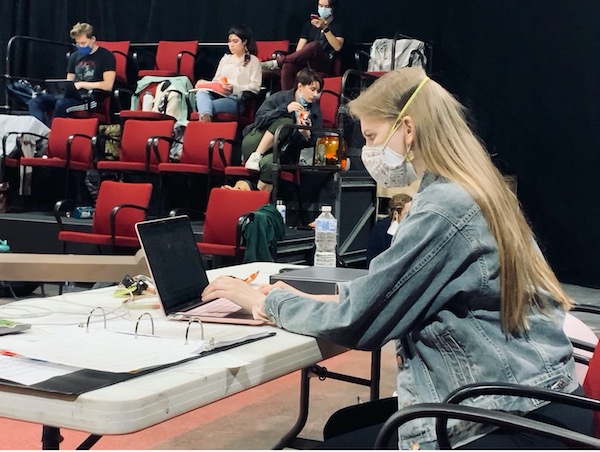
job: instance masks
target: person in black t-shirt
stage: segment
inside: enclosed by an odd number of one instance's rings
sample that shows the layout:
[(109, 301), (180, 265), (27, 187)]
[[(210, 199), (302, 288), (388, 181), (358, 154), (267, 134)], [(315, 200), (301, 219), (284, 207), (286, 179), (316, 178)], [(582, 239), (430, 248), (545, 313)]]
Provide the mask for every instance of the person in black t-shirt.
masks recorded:
[(328, 72), (330, 54), (341, 51), (344, 43), (344, 33), (343, 26), (339, 20), (334, 20), (334, 12), (338, 5), (337, 0), (318, 0), (318, 15), (311, 14), (310, 22), (305, 25), (299, 39), (295, 52), (261, 64), (264, 70), (272, 70), (281, 69), (281, 90), (288, 90), (294, 88), (294, 81), (296, 73), (301, 69), (308, 66), (318, 72)]
[(40, 94), (29, 101), (28, 106), (30, 114), (50, 127), (53, 117), (66, 117), (68, 111), (75, 111), (79, 105), (84, 110), (90, 101), (101, 95), (103, 91), (110, 92), (113, 87), (116, 75), (116, 62), (113, 53), (97, 45), (92, 26), (86, 23), (76, 23), (70, 32), (70, 36), (75, 40), (77, 51), (71, 54), (67, 66), (67, 72), (66, 79), (75, 81), (75, 86), (83, 96), (87, 96), (89, 90), (99, 90), (99, 92), (92, 95), (93, 99), (78, 99), (67, 97), (59, 99), (48, 93)]

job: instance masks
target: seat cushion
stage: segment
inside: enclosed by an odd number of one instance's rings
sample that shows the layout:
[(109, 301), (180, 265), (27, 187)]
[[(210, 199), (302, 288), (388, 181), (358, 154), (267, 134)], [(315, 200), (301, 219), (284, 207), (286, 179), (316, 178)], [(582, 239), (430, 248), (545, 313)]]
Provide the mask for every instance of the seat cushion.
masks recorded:
[(203, 174), (208, 174), (210, 170), (207, 165), (194, 164), (178, 163), (172, 162), (166, 163), (167, 162), (158, 164), (158, 172), (175, 172), (180, 173)]

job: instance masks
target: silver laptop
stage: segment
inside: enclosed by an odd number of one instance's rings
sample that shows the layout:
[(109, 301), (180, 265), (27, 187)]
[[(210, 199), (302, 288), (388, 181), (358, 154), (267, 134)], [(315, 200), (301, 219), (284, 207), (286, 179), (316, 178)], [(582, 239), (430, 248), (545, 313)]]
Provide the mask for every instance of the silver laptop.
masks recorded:
[(201, 297), (202, 292), (209, 283), (201, 255), (198, 250), (189, 218), (185, 216), (176, 216), (136, 223), (136, 231), (152, 277), (163, 312), (167, 317), (178, 320), (187, 320), (195, 318), (208, 322), (258, 325), (263, 323), (254, 319), (251, 314), (243, 312), (239, 306), (229, 300), (221, 298), (203, 303)]
[(55, 97), (60, 99), (65, 97), (77, 99), (82, 99), (81, 94), (76, 88), (73, 80), (59, 79), (50, 79), (45, 81), (46, 91), (51, 94)]

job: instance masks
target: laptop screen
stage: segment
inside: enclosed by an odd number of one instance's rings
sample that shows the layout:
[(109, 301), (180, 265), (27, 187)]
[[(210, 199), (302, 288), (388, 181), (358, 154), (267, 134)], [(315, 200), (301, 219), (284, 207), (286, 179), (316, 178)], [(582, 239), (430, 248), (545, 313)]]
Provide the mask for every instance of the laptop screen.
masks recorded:
[(179, 216), (141, 222), (136, 224), (136, 229), (153, 279), (162, 305), (167, 315), (177, 312), (186, 311), (201, 304), (201, 293), (208, 284), (208, 280), (201, 256), (197, 248), (190, 221), (187, 216)]

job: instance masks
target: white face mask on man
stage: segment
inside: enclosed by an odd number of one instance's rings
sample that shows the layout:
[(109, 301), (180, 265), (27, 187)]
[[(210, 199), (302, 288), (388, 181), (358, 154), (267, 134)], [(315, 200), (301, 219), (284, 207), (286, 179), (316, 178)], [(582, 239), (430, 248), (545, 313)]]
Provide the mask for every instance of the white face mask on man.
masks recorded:
[(401, 125), (404, 113), (411, 102), (429, 78), (425, 77), (411, 95), (399, 113), (388, 135), (383, 144), (379, 145), (363, 146), (362, 150), (361, 157), (366, 169), (376, 182), (386, 187), (405, 187), (413, 183), (419, 178), (413, 165), (411, 162), (414, 158), (414, 154), (408, 149), (406, 155), (400, 155), (388, 146), (388, 142)]

